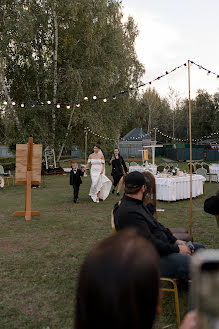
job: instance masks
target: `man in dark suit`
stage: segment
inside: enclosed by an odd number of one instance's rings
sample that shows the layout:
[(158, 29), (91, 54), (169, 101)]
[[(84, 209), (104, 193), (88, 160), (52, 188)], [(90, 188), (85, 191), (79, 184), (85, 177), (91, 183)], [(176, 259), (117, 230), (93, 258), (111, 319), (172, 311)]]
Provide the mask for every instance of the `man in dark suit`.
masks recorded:
[(79, 190), (80, 186), (82, 183), (81, 176), (85, 175), (84, 174), (84, 172), (80, 169), (78, 168), (78, 164), (76, 162), (72, 162), (72, 169), (70, 173), (70, 185), (74, 186), (73, 187), (74, 201), (75, 204), (77, 202), (78, 198)]

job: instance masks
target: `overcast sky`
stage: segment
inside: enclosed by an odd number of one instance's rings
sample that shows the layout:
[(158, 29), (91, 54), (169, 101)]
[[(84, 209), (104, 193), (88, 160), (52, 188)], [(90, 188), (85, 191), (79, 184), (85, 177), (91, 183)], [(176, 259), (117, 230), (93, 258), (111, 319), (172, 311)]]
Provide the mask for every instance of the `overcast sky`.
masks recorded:
[[(123, 0), (123, 6), (125, 17), (132, 15), (138, 25), (139, 35), (136, 41), (136, 51), (141, 62), (145, 65), (146, 71), (144, 81), (148, 81), (176, 67), (190, 59), (212, 71), (219, 74), (219, 0)], [(179, 92), (180, 96), (184, 97), (188, 95), (187, 68), (184, 67), (179, 70), (156, 82), (153, 85), (162, 96), (166, 96), (168, 92), (169, 85)], [(199, 69), (192, 64), (191, 71), (191, 91), (193, 98), (198, 89), (206, 89), (210, 94), (219, 91), (219, 79), (217, 80), (215, 76), (207, 75), (205, 71)]]

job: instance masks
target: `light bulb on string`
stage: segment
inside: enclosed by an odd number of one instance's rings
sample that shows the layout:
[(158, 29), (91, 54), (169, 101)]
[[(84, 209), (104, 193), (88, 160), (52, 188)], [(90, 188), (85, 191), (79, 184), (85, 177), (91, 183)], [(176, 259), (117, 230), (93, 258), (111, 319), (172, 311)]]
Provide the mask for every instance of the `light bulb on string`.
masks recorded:
[(21, 103), (21, 107), (24, 108), (25, 106), (25, 104), (23, 103)]
[(133, 85), (131, 83), (129, 86), (130, 89), (133, 89)]
[(85, 101), (88, 101), (88, 97), (86, 95), (84, 98)]
[(67, 105), (66, 108), (69, 109), (70, 109), (70, 105)]
[(50, 99), (49, 101), (48, 99), (47, 104), (50, 105), (51, 103)]
[(7, 101), (4, 101), (3, 104), (6, 105), (7, 105)]
[(13, 101), (12, 104), (14, 106), (17, 104)]
[(62, 105), (58, 104), (56, 106), (59, 110), (61, 106)]
[(97, 96), (94, 95), (93, 98), (93, 100), (97, 100)]
[(115, 99), (116, 101), (116, 96), (115, 95), (112, 97), (114, 101)]
[(104, 98), (103, 101), (105, 104), (107, 102), (107, 98)]
[(207, 73), (208, 77), (209, 76), (211, 72), (209, 70)]
[(78, 104), (77, 102), (76, 107), (79, 108), (80, 106), (79, 102)]

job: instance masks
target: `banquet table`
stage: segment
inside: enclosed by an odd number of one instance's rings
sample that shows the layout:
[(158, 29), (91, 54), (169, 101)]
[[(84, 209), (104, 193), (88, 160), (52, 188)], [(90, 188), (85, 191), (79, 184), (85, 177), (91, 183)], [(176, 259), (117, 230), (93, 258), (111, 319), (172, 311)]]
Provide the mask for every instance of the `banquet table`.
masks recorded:
[[(211, 174), (217, 174), (217, 178), (216, 176), (211, 176), (211, 180), (216, 182), (218, 181), (219, 183), (219, 164), (213, 164), (209, 166), (210, 175)], [(208, 179), (209, 181), (209, 176)]]
[(129, 172), (137, 171), (142, 172), (147, 171), (151, 171), (155, 176), (157, 172), (157, 166), (155, 165), (143, 166), (139, 166), (139, 165), (137, 166), (130, 166), (129, 168)]
[[(159, 175), (155, 176), (156, 184), (156, 188), (157, 200), (168, 201), (175, 201), (179, 200), (188, 199), (190, 198), (190, 175), (187, 174), (183, 176), (170, 176), (168, 177), (163, 175)], [(203, 194), (203, 182), (207, 179), (201, 175), (192, 175), (192, 197), (196, 197)]]

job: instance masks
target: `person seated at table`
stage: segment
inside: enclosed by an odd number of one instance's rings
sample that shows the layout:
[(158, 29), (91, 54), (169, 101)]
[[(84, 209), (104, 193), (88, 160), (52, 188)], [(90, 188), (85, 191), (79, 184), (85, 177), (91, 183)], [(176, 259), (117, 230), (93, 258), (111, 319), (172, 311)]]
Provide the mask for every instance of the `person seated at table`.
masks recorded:
[[(100, 242), (89, 252), (82, 265), (80, 272), (76, 296), (75, 329), (111, 329), (115, 328), (124, 329), (151, 329), (155, 320), (155, 316), (161, 312), (160, 301), (160, 279), (159, 256), (152, 244), (136, 232), (136, 230), (123, 230), (123, 231), (113, 235)], [(179, 329), (195, 329), (196, 314), (186, 315), (185, 319)]]
[[(146, 186), (147, 191), (144, 198), (143, 203), (145, 207), (149, 210), (155, 219), (157, 219), (156, 197), (156, 183), (154, 175), (151, 172), (147, 171), (142, 173), (144, 174)], [(177, 240), (189, 241), (193, 241), (193, 237), (189, 234), (187, 229), (183, 227), (171, 227), (169, 229), (173, 235), (177, 238)]]
[[(156, 220), (148, 209), (148, 208), (143, 205), (143, 200), (147, 191), (144, 175), (139, 172), (130, 172), (125, 179), (125, 194), (120, 202), (114, 206), (113, 214), (115, 227), (117, 231), (130, 227), (135, 227), (145, 238), (150, 240), (153, 243), (160, 255), (160, 263), (162, 276), (182, 279), (187, 280), (190, 278), (190, 261), (191, 251), (186, 245), (184, 241), (176, 239), (171, 232)], [(200, 248), (205, 248), (201, 245), (194, 242), (194, 251)]]
[(205, 200), (204, 207), (204, 211), (213, 215), (219, 215), (219, 189), (216, 193), (216, 195), (212, 196), (209, 198)]

